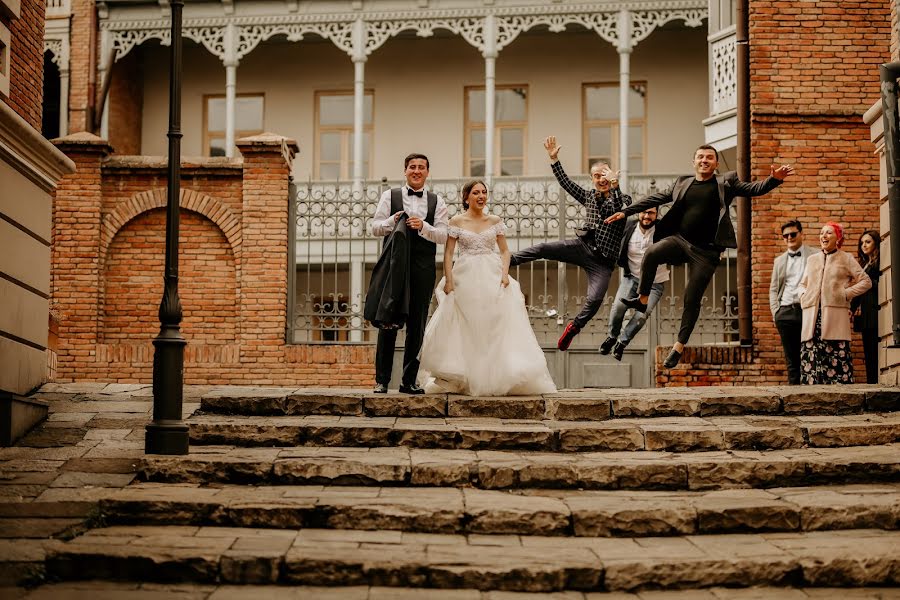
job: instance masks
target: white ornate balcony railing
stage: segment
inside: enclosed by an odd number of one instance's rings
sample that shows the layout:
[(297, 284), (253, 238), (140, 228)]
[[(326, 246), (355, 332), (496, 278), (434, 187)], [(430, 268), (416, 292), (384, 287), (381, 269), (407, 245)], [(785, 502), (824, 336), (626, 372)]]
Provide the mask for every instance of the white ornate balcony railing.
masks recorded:
[(46, 7), (46, 17), (67, 16), (71, 13), (71, 6), (70, 4), (71, 0), (47, 0)]
[(736, 29), (732, 26), (709, 37), (710, 71), (710, 91), (711, 95), (710, 106), (711, 116), (715, 116), (736, 108), (737, 104), (736, 69)]

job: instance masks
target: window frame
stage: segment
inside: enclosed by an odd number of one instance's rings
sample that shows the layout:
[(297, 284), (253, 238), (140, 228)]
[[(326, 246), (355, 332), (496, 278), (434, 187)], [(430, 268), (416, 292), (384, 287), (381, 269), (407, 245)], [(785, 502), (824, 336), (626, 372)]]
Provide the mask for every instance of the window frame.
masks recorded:
[[(615, 88), (618, 93), (619, 82), (599, 81), (582, 83), (582, 157), (581, 164), (585, 169), (584, 173), (588, 172), (590, 168), (588, 163), (591, 158), (589, 144), (589, 131), (592, 127), (609, 126), (611, 131), (610, 162), (617, 163), (619, 159), (619, 119), (597, 120), (589, 120), (587, 114), (588, 105), (587, 100), (587, 89), (595, 87), (608, 87)], [(641, 165), (640, 173), (646, 173), (647, 163), (647, 141), (648, 103), (649, 87), (646, 80), (635, 80), (630, 82), (630, 86), (642, 86), (645, 91), (643, 99), (644, 103), (643, 118), (629, 118), (628, 126), (642, 125), (642, 142)], [(616, 169), (621, 170), (624, 166), (618, 165)], [(632, 159), (633, 155), (629, 154), (628, 161)], [(635, 173), (629, 169), (628, 173)]]
[[(495, 121), (493, 160), (495, 173), (482, 175), (496, 177), (502, 176), (501, 138), (503, 129), (522, 129), (522, 172), (519, 176), (524, 176), (527, 170), (528, 150), (528, 126), (530, 107), (530, 84), (502, 84), (495, 86), (495, 93), (503, 89), (517, 89), (521, 88), (526, 90), (525, 103), (525, 121)], [(463, 162), (465, 177), (472, 177), (471, 138), (471, 132), (477, 130), (487, 131), (485, 124), (475, 125), (470, 121), (469, 92), (475, 90), (486, 90), (486, 85), (464, 86), (463, 94), (464, 106), (464, 127)]]
[[(320, 123), (320, 98), (324, 96), (354, 96), (354, 90), (316, 90), (314, 94), (314, 114), (313, 119), (314, 123), (313, 164), (313, 179), (322, 181), (321, 170), (321, 160), (320, 135), (324, 132), (336, 132), (341, 133), (341, 154), (338, 181), (350, 181), (353, 177), (351, 166), (353, 157), (352, 152), (351, 136), (354, 132), (353, 122), (349, 126), (338, 126), (330, 125), (323, 128)], [(375, 115), (375, 96), (374, 89), (366, 88), (363, 95), (371, 97), (372, 113), (371, 122), (363, 125), (363, 134), (368, 133), (370, 141), (368, 151), (368, 157), (364, 157), (364, 163), (368, 164), (367, 172), (362, 173), (365, 179), (372, 179), (373, 170), (374, 127)]]
[[(211, 157), (210, 140), (215, 137), (225, 137), (226, 130), (216, 130), (210, 131), (208, 126), (209, 108), (209, 99), (226, 99), (226, 94), (203, 94), (203, 115), (202, 119), (203, 127), (203, 152), (202, 156)], [(245, 137), (262, 134), (265, 130), (266, 101), (264, 92), (252, 92), (236, 94), (236, 98), (247, 97), (262, 97), (262, 127), (258, 130), (235, 130), (235, 140)]]

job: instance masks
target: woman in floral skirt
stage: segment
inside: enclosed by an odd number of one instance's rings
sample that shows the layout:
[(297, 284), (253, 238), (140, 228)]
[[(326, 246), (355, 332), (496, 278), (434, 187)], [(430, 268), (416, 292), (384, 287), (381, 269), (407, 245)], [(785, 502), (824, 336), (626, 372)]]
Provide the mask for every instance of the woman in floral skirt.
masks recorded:
[(852, 358), (850, 348), (851, 333), (850, 304), (851, 299), (866, 292), (872, 285), (870, 278), (856, 260), (849, 254), (839, 249), (843, 243), (843, 229), (837, 222), (827, 222), (820, 232), (820, 241), (822, 252), (809, 256), (800, 286), (800, 303), (802, 308), (801, 351), (801, 383), (810, 385), (819, 384), (853, 383)]

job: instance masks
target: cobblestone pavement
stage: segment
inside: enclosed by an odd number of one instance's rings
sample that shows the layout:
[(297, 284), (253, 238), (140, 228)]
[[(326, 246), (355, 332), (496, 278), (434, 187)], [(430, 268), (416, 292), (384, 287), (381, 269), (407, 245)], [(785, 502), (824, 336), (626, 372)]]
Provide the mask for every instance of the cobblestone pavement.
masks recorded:
[(192, 452), (184, 457), (144, 456), (144, 428), (152, 414), (150, 385), (78, 383), (45, 385), (36, 396), (50, 402), (50, 418), (13, 448), (0, 449), (0, 598), (366, 598), (505, 599), (524, 598), (696, 599), (727, 598), (897, 598), (900, 573), (900, 390), (875, 386), (792, 388), (673, 388), (657, 390), (583, 390), (523, 398), (374, 395), (362, 391), (192, 386), (185, 388), (184, 415), (191, 427)]

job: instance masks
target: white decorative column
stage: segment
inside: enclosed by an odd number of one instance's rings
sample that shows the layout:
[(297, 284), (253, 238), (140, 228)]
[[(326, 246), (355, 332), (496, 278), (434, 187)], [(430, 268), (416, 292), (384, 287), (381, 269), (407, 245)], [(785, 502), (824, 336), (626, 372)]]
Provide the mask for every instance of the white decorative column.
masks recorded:
[(495, 111), (495, 64), (498, 53), (497, 45), (496, 22), (493, 14), (489, 14), (485, 17), (483, 34), (484, 40), (484, 49), (482, 53), (485, 61), (485, 181), (490, 187), (494, 172), (494, 155)]
[[(69, 67), (68, 60), (66, 60), (64, 66), (60, 63), (60, 108), (59, 127), (60, 137), (68, 136), (68, 110), (69, 88)], [(68, 56), (68, 51), (65, 55)]]
[(354, 66), (354, 132), (352, 153), (353, 159), (353, 187), (354, 193), (361, 193), (365, 175), (363, 171), (363, 145), (365, 118), (364, 104), (365, 96), (366, 32), (366, 26), (363, 19), (359, 18), (354, 22), (353, 31), (353, 48), (352, 59)]
[[(98, 81), (98, 91), (101, 90), (107, 76), (113, 65), (109, 63), (109, 56), (112, 45), (112, 40), (110, 31), (103, 29), (100, 33), (100, 50), (99, 65), (97, 77)], [(101, 116), (101, 122), (100, 137), (105, 140), (109, 139), (108, 125), (109, 111), (109, 103), (108, 98), (103, 98), (103, 112)]]
[(622, 190), (628, 190), (629, 123), (629, 108), (628, 103), (630, 88), (630, 55), (633, 47), (632, 32), (632, 16), (629, 10), (621, 10), (618, 14), (617, 33), (618, 41), (617, 48), (619, 55), (619, 86), (620, 90), (619, 99), (619, 185)]
[(237, 29), (233, 23), (226, 24), (224, 39), (225, 57), (223, 61), (225, 67), (226, 81), (226, 92), (225, 96), (226, 114), (225, 147), (226, 157), (234, 157), (235, 141), (235, 135), (236, 85), (236, 70), (239, 63), (237, 56)]

